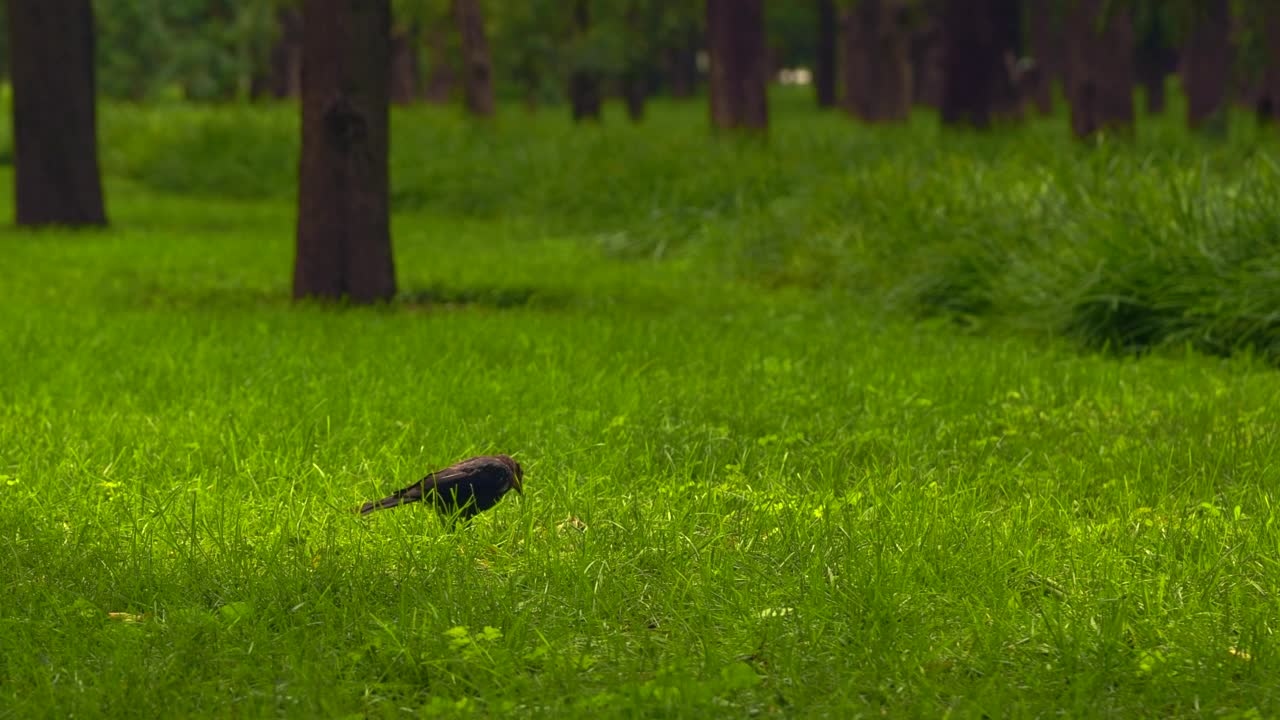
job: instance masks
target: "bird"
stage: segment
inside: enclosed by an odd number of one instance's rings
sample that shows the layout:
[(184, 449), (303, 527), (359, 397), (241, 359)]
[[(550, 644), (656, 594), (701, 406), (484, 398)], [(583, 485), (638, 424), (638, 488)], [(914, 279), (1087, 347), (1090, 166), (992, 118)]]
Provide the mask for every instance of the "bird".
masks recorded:
[(505, 494), (512, 489), (522, 495), (523, 470), (519, 463), (507, 455), (498, 455), (473, 457), (432, 472), (417, 482), (377, 501), (366, 502), (359, 510), (360, 515), (366, 515), (376, 510), (387, 509), (410, 503), (430, 500), (440, 514), (454, 522), (460, 519), (468, 522), (475, 515), (496, 505)]

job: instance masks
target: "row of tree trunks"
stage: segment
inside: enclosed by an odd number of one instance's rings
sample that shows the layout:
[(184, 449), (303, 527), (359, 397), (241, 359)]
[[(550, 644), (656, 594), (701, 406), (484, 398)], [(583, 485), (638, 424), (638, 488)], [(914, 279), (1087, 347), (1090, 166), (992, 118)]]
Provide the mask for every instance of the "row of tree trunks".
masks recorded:
[(80, 226), (103, 225), (107, 223), (99, 170), (96, 125), (96, 82), (94, 66), (94, 24), (90, 0), (7, 0), (7, 15), (11, 68), (16, 221), (19, 226), (63, 225)]
[(1066, 72), (1073, 133), (1082, 139), (1100, 132), (1125, 132), (1132, 128), (1134, 117), (1133, 93), (1134, 85), (1133, 63), (1134, 35), (1129, 13), (1117, 12), (1102, 22), (1109, 0), (1077, 0), (1067, 14), (1067, 65)]
[(707, 42), (710, 58), (710, 105), (713, 126), (720, 129), (765, 130), (768, 124), (768, 107), (766, 94), (768, 78), (763, 6), (763, 0), (706, 0)]

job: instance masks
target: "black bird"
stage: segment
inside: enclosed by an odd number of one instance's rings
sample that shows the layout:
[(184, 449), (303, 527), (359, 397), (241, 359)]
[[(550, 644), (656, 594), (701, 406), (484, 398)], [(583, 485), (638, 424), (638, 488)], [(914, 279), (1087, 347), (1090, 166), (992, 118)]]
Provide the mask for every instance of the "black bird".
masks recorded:
[(520, 464), (507, 455), (473, 457), (429, 474), (421, 480), (378, 501), (364, 503), (359, 514), (364, 515), (379, 509), (386, 509), (408, 503), (430, 500), (438, 512), (447, 518), (468, 520), (478, 513), (494, 506), (511, 488), (522, 494), (523, 471)]

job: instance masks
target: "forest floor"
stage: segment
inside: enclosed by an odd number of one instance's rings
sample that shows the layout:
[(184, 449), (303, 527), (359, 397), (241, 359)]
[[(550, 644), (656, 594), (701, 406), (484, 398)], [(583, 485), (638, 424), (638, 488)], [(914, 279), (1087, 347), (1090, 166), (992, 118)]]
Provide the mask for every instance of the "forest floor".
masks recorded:
[[(1098, 352), (1058, 326), (996, 321), (989, 304), (913, 314), (887, 256), (865, 274), (842, 265), (878, 236), (869, 229), (815, 241), (838, 223), (798, 194), (771, 213), (829, 219), (779, 240), (754, 259), (736, 243), (760, 225), (754, 212), (677, 214), (692, 168), (671, 151), (670, 202), (650, 209), (554, 206), (578, 179), (550, 174), (533, 199), (481, 193), (481, 180), (499, 183), (514, 141), (473, 142), (474, 188), (399, 181), (394, 241), (402, 298), (390, 307), (355, 309), (290, 303), (293, 209), (287, 192), (253, 199), (240, 187), (158, 189), (166, 175), (111, 133), (147, 113), (156, 127), (188, 110), (108, 108), (104, 115), (110, 230), (0, 234), (0, 718), (493, 716), (588, 717), (1032, 717), (1055, 716), (1267, 717), (1280, 713), (1278, 462), (1280, 377), (1262, 347), (1237, 354), (1205, 342), (1153, 343), (1142, 354)], [(525, 491), (452, 533), (425, 507), (357, 517), (351, 509), (461, 457), (510, 452), (525, 466)], [(1186, 204), (1181, 233), (1206, 244), (1193, 219), (1220, 221), (1197, 198), (1246, 198), (1213, 178), (1269, 175), (1264, 161), (1229, 148), (1218, 169), (1195, 175), (1205, 193), (1173, 200), (1147, 186), (1148, 207), (1086, 182), (1056, 186), (1096, 217), (1174, 226), (1158, 207)], [(1020, 146), (941, 158), (927, 173), (878, 157), (870, 167), (924, 189), (1014, 171)], [(971, 188), (975, 207), (927, 222), (862, 210), (884, 234), (914, 225), (981, 243), (1010, 221), (986, 219), (996, 185)], [(653, 129), (584, 129), (612, 148), (645, 131), (656, 146), (674, 126), (707, 145), (701, 111), (656, 108)], [(570, 175), (582, 140), (548, 119), (529, 152), (564, 157)], [(1018, 217), (1018, 234), (1048, 238), (1065, 230), (1056, 214)], [(926, 130), (859, 131), (868, 147)], [(0, 173), (0, 215), (11, 217), (11, 170)], [(838, 186), (871, 199), (874, 174)], [(628, 192), (623, 166), (614, 188), (595, 175), (599, 193)], [(803, 177), (779, 155), (754, 161)], [(1111, 171), (1154, 161), (1119, 158)], [(1110, 183), (1105, 168), (1078, 171)], [(1105, 163), (1086, 156), (1059, 166)]]

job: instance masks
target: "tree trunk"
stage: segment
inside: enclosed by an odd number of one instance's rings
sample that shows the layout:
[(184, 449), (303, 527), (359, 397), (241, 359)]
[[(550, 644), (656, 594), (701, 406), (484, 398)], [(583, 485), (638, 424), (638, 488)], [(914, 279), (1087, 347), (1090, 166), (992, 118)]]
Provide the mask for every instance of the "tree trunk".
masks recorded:
[(1029, 24), (1029, 52), (1034, 61), (1034, 76), (1028, 81), (1028, 96), (1041, 115), (1051, 115), (1053, 111), (1054, 91), (1057, 83), (1063, 79), (1063, 72), (1065, 48), (1060, 13), (1053, 0), (1031, 0)]
[(492, 62), (483, 13), (480, 0), (453, 0), (453, 13), (460, 34), (463, 59), (463, 85), (467, 109), (473, 116), (490, 117), (495, 113), (495, 98), (492, 75)]
[(935, 108), (941, 107), (944, 90), (946, 73), (944, 68), (946, 47), (945, 38), (936, 9), (927, 13), (923, 22), (918, 25), (911, 39), (911, 54), (913, 98), (916, 103)]
[(1230, 40), (1231, 24), (1230, 0), (1210, 0), (1196, 20), (1184, 46), (1181, 58), (1181, 72), (1184, 90), (1187, 97), (1187, 124), (1194, 130), (1202, 129), (1210, 122), (1224, 122), (1234, 59)]
[(419, 73), (417, 51), (418, 32), (415, 26), (405, 30), (394, 30), (391, 35), (389, 92), (391, 101), (399, 105), (409, 105), (416, 100), (419, 81)]
[(1270, 8), (1265, 17), (1266, 51), (1266, 64), (1263, 76), (1263, 90), (1256, 109), (1258, 120), (1264, 124), (1273, 123), (1280, 112), (1280, 8)]
[(707, 0), (707, 41), (710, 57), (710, 103), (713, 126), (720, 129), (746, 129), (764, 131), (768, 124), (767, 81), (767, 59), (762, 0)]
[(457, 71), (453, 64), (448, 31), (442, 24), (432, 22), (427, 29), (426, 38), (430, 61), (423, 89), (423, 99), (432, 104), (447, 104), (451, 101), (458, 82)]
[(941, 112), (943, 124), (955, 126), (962, 125), (978, 128), (988, 128), (995, 116), (1015, 114), (1017, 108), (1017, 94), (1011, 82), (1009, 56), (1017, 53), (1016, 22), (1010, 19), (1018, 17), (1016, 0), (945, 0), (942, 20), (945, 37), (945, 75)]
[(868, 122), (890, 122), (906, 120), (910, 115), (911, 101), (910, 40), (906, 25), (905, 9), (891, 0), (864, 0), (847, 12), (842, 24), (846, 111)]
[(297, 244), (293, 293), (295, 298), (317, 297), (365, 303), (392, 298), (396, 291), (389, 225), (388, 191), (390, 0), (305, 0), (303, 8), (306, 29), (303, 51), (302, 96), (302, 137), (298, 202)]
[(10, 0), (7, 4), (12, 89), (13, 137), (16, 201), (16, 221), (19, 226), (62, 225), (81, 226), (106, 225), (106, 219), (97, 150), (93, 15), (90, 0)]
[(1071, 123), (1074, 134), (1080, 138), (1087, 138), (1101, 131), (1131, 132), (1134, 121), (1134, 104), (1133, 99), (1134, 77), (1133, 60), (1134, 36), (1131, 18), (1126, 12), (1114, 12), (1105, 23), (1105, 29), (1098, 31), (1098, 25), (1108, 4), (1107, 0), (1077, 0), (1067, 17), (1068, 53), (1068, 96), (1071, 106)]
[(645, 74), (638, 69), (625, 73), (621, 80), (623, 95), (629, 119), (633, 122), (639, 123), (644, 119), (647, 94), (647, 83)]
[(300, 79), (302, 36), (302, 20), (300, 11), (293, 8), (280, 8), (276, 14), (279, 36), (270, 50), (264, 92), (278, 99), (297, 97), (300, 92)]
[(1166, 80), (1171, 70), (1177, 67), (1175, 54), (1166, 41), (1167, 28), (1163, 26), (1160, 13), (1153, 13), (1143, 27), (1136, 31), (1137, 45), (1135, 53), (1135, 75), (1138, 83), (1143, 89), (1145, 109), (1148, 114), (1158, 114), (1164, 112), (1167, 105)]
[(817, 0), (817, 37), (814, 82), (818, 106), (822, 108), (831, 108), (837, 103), (837, 38), (839, 27), (835, 4), (835, 0)]
[[(578, 66), (571, 70), (569, 78), (569, 94), (572, 116), (574, 122), (597, 121), (601, 119), (602, 105), (601, 82), (598, 73), (592, 68)], [(576, 0), (573, 8), (574, 26), (578, 38), (582, 38), (590, 31), (591, 21), (589, 0)]]
[(668, 50), (666, 59), (669, 90), (672, 97), (681, 99), (690, 98), (695, 94), (698, 82), (698, 74), (697, 56), (700, 37), (696, 34), (691, 34), (687, 41)]

